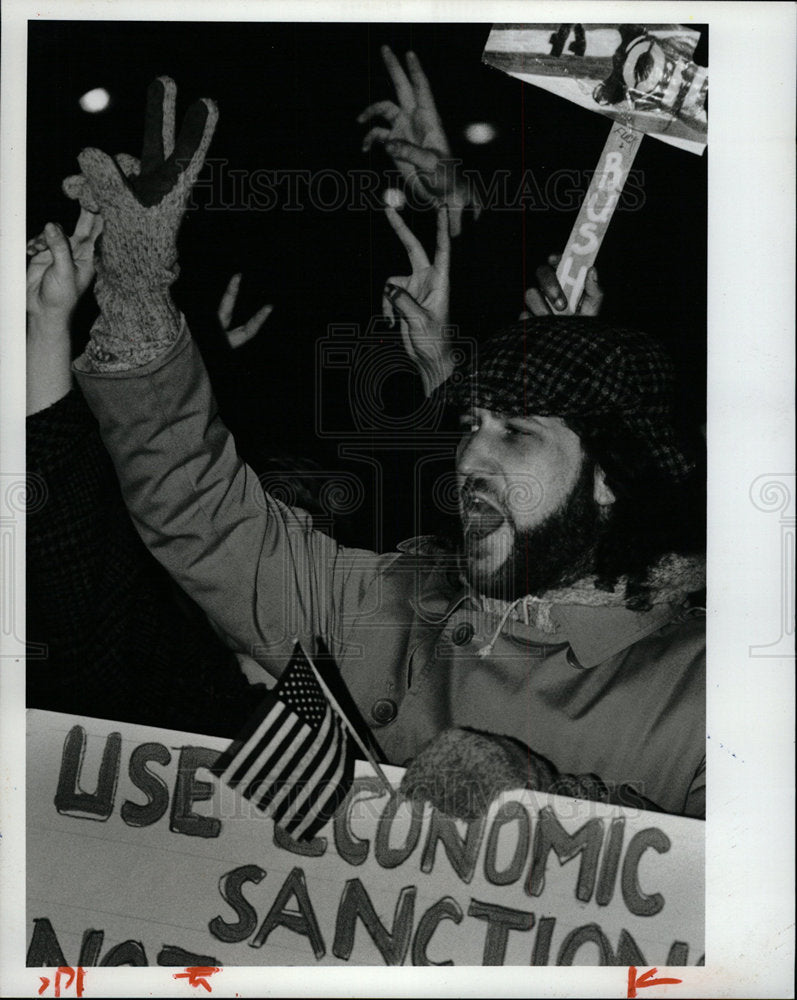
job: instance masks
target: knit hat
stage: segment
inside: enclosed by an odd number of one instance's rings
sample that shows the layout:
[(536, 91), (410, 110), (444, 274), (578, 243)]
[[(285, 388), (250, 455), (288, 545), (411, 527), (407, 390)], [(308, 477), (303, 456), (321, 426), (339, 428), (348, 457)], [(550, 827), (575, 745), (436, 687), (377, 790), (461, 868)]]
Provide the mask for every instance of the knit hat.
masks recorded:
[(673, 366), (662, 347), (642, 332), (612, 326), (590, 317), (549, 317), (529, 318), (502, 331), (479, 346), (477, 360), (469, 370), (455, 372), (444, 386), (446, 402), (461, 411), (481, 408), (515, 417), (533, 415), (562, 417), (579, 435), (593, 422), (605, 425), (607, 418), (617, 421), (618, 427), (640, 447), (640, 464), (652, 465), (658, 473), (676, 479), (686, 476), (695, 467), (678, 442), (672, 414)]

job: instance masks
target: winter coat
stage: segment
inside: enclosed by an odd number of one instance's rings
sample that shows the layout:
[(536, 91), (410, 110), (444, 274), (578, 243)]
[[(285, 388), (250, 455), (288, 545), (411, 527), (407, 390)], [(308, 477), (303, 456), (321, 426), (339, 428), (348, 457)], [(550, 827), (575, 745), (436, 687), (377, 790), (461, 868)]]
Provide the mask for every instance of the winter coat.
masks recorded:
[(623, 607), (553, 605), (548, 616), (555, 631), (545, 631), (510, 617), (505, 623), (463, 586), (442, 554), (405, 551), (383, 554), (343, 547), (313, 527), (310, 516), (265, 494), (253, 472), (239, 459), (231, 436), (219, 419), (203, 363), (186, 330), (166, 354), (140, 369), (104, 374), (75, 371), (115, 463), (127, 504), (147, 546), (224, 633), (234, 648), (250, 655), (275, 677), (286, 667), (296, 637), (310, 645), (321, 636), (336, 659), (347, 688), (390, 762), (404, 764), (438, 733), (455, 725), (516, 738), (552, 762), (561, 773), (595, 773), (609, 785), (625, 783), (668, 812), (702, 817), (705, 807), (704, 621), (677, 604), (657, 604), (642, 613)]

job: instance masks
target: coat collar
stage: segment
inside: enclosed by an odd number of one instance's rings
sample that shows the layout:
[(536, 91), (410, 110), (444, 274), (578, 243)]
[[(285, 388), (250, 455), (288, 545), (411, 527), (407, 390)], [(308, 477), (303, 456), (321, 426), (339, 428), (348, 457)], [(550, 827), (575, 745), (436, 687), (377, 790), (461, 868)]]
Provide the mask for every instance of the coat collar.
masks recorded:
[(550, 615), (560, 628), (553, 637), (568, 642), (579, 665), (588, 669), (594, 667), (656, 631), (675, 617), (680, 606), (671, 604), (658, 604), (646, 611), (633, 611), (623, 607), (596, 607), (573, 605), (554, 605)]
[[(675, 618), (682, 606), (682, 602), (657, 603), (645, 611), (633, 611), (622, 605), (586, 605), (554, 602), (549, 613), (554, 631), (543, 631), (513, 617), (507, 625), (514, 638), (532, 643), (551, 645), (569, 644), (576, 661), (575, 666), (590, 669), (627, 648)], [(456, 576), (451, 567), (442, 563), (432, 567), (424, 577), (411, 603), (415, 612), (425, 623), (435, 626), (444, 625), (455, 612), (463, 608), (490, 613), (498, 620), (499, 613), (493, 608), (485, 609), (483, 600)]]

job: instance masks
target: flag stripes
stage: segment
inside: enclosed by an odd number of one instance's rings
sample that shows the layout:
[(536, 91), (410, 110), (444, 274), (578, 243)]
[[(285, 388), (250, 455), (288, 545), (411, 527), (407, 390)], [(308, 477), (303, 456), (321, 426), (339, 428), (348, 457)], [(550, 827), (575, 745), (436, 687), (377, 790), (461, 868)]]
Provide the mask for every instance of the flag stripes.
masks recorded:
[(344, 720), (328, 701), (315, 673), (315, 669), (297, 642), (291, 662), (264, 705), (265, 716), (237, 751), (230, 750), (220, 759), (214, 772), (295, 839), (311, 837), (330, 817), (347, 793), (353, 780), (355, 751)]

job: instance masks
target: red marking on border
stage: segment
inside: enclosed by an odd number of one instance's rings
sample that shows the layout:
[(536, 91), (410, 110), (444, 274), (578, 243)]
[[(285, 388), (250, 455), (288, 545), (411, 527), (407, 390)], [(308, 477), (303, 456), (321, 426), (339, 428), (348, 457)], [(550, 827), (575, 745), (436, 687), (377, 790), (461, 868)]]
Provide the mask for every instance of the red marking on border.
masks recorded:
[(188, 980), (188, 985), (194, 987), (202, 987), (209, 992), (213, 992), (211, 987), (207, 980), (208, 977), (220, 971), (220, 967), (187, 967), (185, 972), (173, 975), (174, 979), (185, 978)]
[[(67, 989), (74, 984), (75, 988), (75, 993), (78, 998), (82, 997), (83, 993), (85, 976), (85, 970), (81, 967), (57, 967), (54, 979), (54, 996), (59, 999), (61, 995), (61, 976), (68, 976), (64, 989)], [(46, 989), (50, 986), (50, 980), (48, 977), (40, 976), (41, 985), (38, 990), (38, 995), (42, 995)]]
[(671, 977), (653, 978), (658, 971), (656, 967), (652, 968), (638, 976), (636, 967), (630, 965), (628, 973), (628, 987), (627, 998), (635, 998), (637, 995), (637, 989), (655, 986), (682, 983), (681, 979)]

